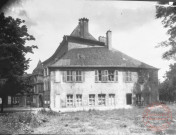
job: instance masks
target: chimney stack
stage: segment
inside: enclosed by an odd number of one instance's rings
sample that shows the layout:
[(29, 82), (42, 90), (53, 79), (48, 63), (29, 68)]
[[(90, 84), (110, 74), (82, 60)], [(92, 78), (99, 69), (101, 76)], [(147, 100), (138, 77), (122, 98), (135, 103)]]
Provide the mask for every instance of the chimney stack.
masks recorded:
[(106, 37), (102, 36), (99, 36), (99, 40), (100, 42), (104, 42), (106, 46)]
[(80, 37), (85, 38), (87, 33), (89, 32), (88, 29), (88, 21), (90, 21), (86, 18), (81, 18), (80, 20), (79, 18), (80, 32)]
[(106, 44), (109, 50), (113, 49), (112, 48), (112, 33), (109, 29), (106, 33)]

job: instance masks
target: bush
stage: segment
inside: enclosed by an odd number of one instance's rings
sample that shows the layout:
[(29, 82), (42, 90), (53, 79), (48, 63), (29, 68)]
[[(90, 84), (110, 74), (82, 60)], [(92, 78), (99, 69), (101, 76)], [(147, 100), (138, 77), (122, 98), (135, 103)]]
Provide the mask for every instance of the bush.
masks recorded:
[(0, 116), (0, 121), (1, 119), (0, 126), (0, 134), (3, 131), (8, 131), (8, 133), (27, 133), (31, 132), (31, 128), (36, 127), (37, 127), (43, 122), (41, 116), (39, 115), (34, 114), (30, 112), (19, 112), (17, 113), (11, 113), (4, 115)]

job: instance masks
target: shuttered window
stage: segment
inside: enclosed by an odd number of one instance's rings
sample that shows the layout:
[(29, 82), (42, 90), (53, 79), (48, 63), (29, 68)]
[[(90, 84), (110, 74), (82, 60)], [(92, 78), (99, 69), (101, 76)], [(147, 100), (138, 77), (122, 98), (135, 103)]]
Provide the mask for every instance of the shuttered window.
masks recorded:
[(95, 82), (117, 82), (118, 80), (118, 71), (116, 70), (95, 70)]
[(131, 82), (132, 80), (132, 72), (128, 71), (126, 72), (125, 73), (125, 81), (127, 82)]
[(73, 70), (69, 70), (67, 71), (63, 71), (63, 82), (83, 82), (84, 80), (84, 72), (80, 70), (72, 71)]

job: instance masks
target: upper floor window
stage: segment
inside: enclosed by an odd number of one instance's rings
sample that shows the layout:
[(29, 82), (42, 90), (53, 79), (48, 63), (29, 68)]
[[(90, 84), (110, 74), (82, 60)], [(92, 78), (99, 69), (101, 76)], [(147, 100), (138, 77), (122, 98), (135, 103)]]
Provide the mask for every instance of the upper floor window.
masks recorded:
[(116, 70), (96, 70), (95, 73), (95, 81), (98, 82), (111, 82), (118, 81), (118, 71)]
[(132, 80), (132, 72), (127, 71), (126, 73), (125, 71), (125, 81), (127, 82), (131, 82)]
[(76, 82), (82, 82), (83, 80), (83, 76), (82, 71), (76, 71)]
[(78, 70), (76, 71), (68, 71), (64, 72), (67, 74), (64, 74), (64, 79), (65, 77), (64, 81), (69, 82), (82, 82), (83, 80), (83, 71)]
[(66, 74), (67, 78), (67, 80), (66, 78), (67, 82), (72, 82), (73, 80), (73, 71), (67, 71), (67, 76)]
[(48, 76), (49, 74), (49, 69), (48, 68), (44, 68), (44, 73), (43, 71), (44, 75), (44, 76)]

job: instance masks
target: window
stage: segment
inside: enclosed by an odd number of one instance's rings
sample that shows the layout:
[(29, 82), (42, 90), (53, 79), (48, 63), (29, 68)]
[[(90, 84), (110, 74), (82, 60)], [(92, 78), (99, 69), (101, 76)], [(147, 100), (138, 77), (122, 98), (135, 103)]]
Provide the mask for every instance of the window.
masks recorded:
[(95, 95), (94, 94), (90, 94), (89, 97), (89, 104), (90, 106), (94, 106), (95, 104)]
[(118, 71), (116, 70), (95, 70), (95, 82), (117, 82), (118, 80)]
[(54, 82), (60, 82), (60, 71), (55, 71), (53, 72), (54, 74)]
[(76, 97), (76, 106), (82, 106), (82, 95), (81, 94), (77, 94)]
[(67, 95), (67, 105), (68, 107), (73, 106), (73, 95)]
[(76, 82), (82, 82), (83, 80), (83, 76), (82, 71), (76, 71)]
[(109, 81), (108, 80), (108, 71), (106, 70), (102, 70), (101, 73), (102, 77), (102, 81), (105, 82)]
[(109, 70), (108, 73), (108, 81), (114, 81), (114, 71), (113, 70)]
[(125, 81), (127, 82), (131, 82), (132, 80), (132, 72), (127, 71), (126, 73), (125, 71)]
[(72, 82), (73, 80), (73, 71), (67, 71), (67, 82)]
[(49, 69), (48, 68), (44, 68), (44, 76), (50, 75), (49, 74)]
[(109, 105), (115, 105), (115, 94), (109, 94)]
[(63, 75), (65, 76), (64, 79), (66, 76), (66, 80), (65, 78), (64, 81), (69, 82), (82, 82), (83, 80), (83, 71), (76, 70), (78, 71), (66, 71), (66, 74)]
[(19, 97), (14, 97), (13, 100), (13, 104), (19, 104)]
[(98, 94), (98, 105), (105, 105), (106, 101), (105, 98), (105, 94)]

